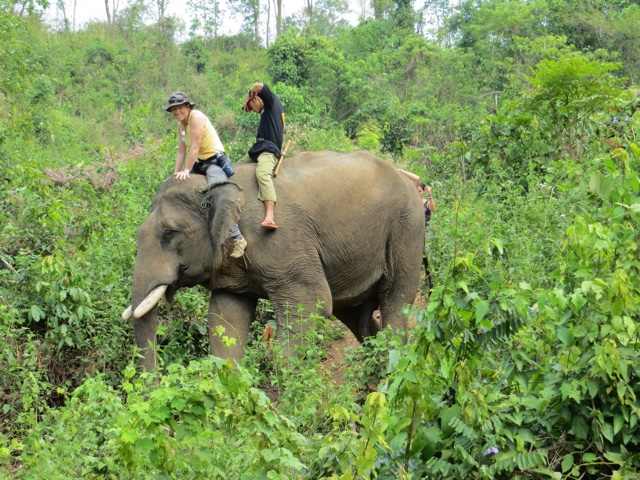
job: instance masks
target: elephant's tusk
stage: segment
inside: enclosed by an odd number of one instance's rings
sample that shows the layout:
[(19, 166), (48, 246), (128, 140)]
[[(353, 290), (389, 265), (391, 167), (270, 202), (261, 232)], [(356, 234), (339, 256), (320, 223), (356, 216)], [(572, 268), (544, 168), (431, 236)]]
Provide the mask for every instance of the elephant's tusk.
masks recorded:
[(130, 305), (122, 314), (121, 316), (123, 320), (128, 320), (131, 318), (132, 314), (132, 306)]
[(138, 306), (135, 310), (133, 314), (134, 318), (139, 318), (143, 316), (147, 313), (156, 305), (167, 289), (169, 285), (160, 285), (150, 292), (147, 296)]

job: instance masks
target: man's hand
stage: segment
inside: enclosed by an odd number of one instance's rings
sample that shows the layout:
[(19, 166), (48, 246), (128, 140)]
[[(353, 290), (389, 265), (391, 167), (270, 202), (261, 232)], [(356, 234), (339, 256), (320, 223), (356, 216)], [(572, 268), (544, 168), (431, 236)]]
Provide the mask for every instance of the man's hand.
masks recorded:
[(251, 87), (249, 91), (249, 95), (252, 99), (261, 92), (263, 87), (263, 83), (256, 83)]
[(174, 177), (179, 180), (183, 180), (189, 178), (189, 171), (187, 170), (183, 171), (181, 171), (173, 174)]

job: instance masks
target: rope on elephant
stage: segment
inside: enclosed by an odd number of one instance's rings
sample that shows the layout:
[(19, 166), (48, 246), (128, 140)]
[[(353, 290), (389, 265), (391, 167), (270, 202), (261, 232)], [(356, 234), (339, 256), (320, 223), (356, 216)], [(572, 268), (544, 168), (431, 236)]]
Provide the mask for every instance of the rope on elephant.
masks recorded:
[(243, 188), (241, 186), (234, 182), (227, 180), (225, 181), (220, 181), (214, 182), (199, 190), (198, 192), (202, 194), (206, 194), (209, 193), (212, 188), (214, 188), (218, 186), (227, 184), (235, 186), (239, 191), (243, 192)]
[[(240, 192), (243, 192), (243, 188), (235, 182), (230, 181), (222, 181), (214, 182), (201, 189), (197, 192), (203, 195), (210, 193), (211, 189), (223, 185), (232, 185), (236, 187)], [(200, 209), (206, 210), (211, 208), (212, 204), (208, 199), (204, 199), (200, 204)]]

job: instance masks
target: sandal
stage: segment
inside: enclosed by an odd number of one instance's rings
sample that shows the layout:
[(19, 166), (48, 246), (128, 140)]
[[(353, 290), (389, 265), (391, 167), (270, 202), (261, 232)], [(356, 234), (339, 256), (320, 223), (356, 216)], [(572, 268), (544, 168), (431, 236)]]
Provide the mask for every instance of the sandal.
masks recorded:
[(263, 228), (269, 230), (274, 230), (278, 228), (278, 226), (275, 222), (271, 221), (264, 221), (259, 225)]

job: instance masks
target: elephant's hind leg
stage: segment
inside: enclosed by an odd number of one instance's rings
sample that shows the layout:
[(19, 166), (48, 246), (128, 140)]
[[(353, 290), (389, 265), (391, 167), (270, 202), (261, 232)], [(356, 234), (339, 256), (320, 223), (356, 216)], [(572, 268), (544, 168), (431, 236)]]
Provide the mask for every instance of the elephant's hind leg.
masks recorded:
[[(244, 351), (248, 341), (250, 326), (254, 318), (257, 304), (257, 299), (221, 291), (214, 291), (211, 296), (208, 317), (208, 331), (211, 354), (223, 358), (227, 358), (233, 361), (240, 361), (244, 355)], [(222, 336), (236, 338), (236, 344), (227, 347), (223, 341)], [(221, 336), (215, 329), (219, 326), (225, 327)]]
[(342, 322), (353, 334), (357, 340), (361, 343), (368, 337), (376, 335), (380, 330), (380, 326), (372, 315), (377, 307), (377, 303), (373, 308), (368, 304), (340, 308), (334, 310), (334, 316)]

